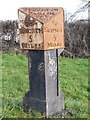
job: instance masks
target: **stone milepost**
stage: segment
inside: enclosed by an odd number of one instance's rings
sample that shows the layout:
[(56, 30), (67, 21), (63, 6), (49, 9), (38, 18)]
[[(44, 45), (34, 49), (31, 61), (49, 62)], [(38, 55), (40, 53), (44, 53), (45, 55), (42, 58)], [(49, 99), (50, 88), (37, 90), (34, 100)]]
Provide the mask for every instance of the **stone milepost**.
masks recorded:
[(20, 37), (20, 45), (21, 49), (38, 50), (45, 50), (54, 49), (63, 48), (64, 46), (64, 30), (63, 13), (63, 9), (61, 8), (21, 8), (18, 10), (19, 20)]
[(28, 111), (30, 108), (39, 110), (40, 111), (45, 113), (46, 117), (50, 117), (48, 116), (51, 115), (61, 112), (64, 108), (64, 96), (62, 92), (59, 88), (58, 79), (58, 48), (61, 54), (64, 48), (64, 26), (63, 9), (61, 8), (20, 8), (18, 11), (19, 25), (19, 29), (20, 35), (19, 33), (20, 41), (20, 46), (22, 50), (28, 50), (28, 58), (29, 82), (29, 90), (25, 95), (23, 98), (23, 102), (24, 110)]

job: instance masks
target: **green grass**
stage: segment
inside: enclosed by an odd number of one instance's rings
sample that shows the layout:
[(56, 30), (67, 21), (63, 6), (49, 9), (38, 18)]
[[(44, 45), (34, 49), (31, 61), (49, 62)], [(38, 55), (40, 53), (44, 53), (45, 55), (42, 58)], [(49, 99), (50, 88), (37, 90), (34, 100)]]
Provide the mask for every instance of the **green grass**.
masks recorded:
[(68, 59), (64, 58), (59, 60), (59, 77), (61, 81), (61, 87), (64, 93), (65, 99), (65, 107), (70, 110), (73, 114), (74, 116), (72, 117), (76, 117), (79, 118), (79, 117), (83, 118), (88, 116), (88, 60), (86, 59)]
[[(2, 108), (3, 112), (2, 117), (7, 118), (28, 118), (37, 117), (41, 117), (41, 115), (39, 112), (33, 111), (33, 113), (27, 114), (23, 112), (22, 107), (22, 99), (24, 95), (29, 89), (28, 71), (28, 67), (27, 58), (25, 55), (17, 55), (9, 53), (7, 54), (4, 53), (2, 56), (2, 84), (3, 102)], [(63, 58), (59, 58), (59, 79), (61, 88), (64, 93), (65, 101), (65, 108), (72, 112), (73, 116), (73, 118), (87, 118), (88, 116), (88, 60), (86, 59), (73, 59)]]

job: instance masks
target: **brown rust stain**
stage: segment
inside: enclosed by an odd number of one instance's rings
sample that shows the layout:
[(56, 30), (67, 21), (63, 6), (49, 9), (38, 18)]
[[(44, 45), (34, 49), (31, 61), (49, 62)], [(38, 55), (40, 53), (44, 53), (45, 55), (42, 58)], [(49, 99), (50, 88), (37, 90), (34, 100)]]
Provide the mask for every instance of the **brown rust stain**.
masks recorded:
[(29, 18), (31, 17), (26, 15), (24, 23), (26, 27), (32, 26), (35, 25), (35, 20), (34, 19), (32, 20)]
[(41, 21), (42, 22), (44, 22), (49, 19), (53, 16), (59, 13), (63, 10), (61, 7), (51, 7), (47, 8), (49, 7), (45, 8), (46, 7), (41, 8), (37, 7), (38, 8), (31, 7), (33, 8), (26, 7), (28, 8), (23, 7), (23, 8), (18, 9), (25, 14), (26, 14), (35, 18)]

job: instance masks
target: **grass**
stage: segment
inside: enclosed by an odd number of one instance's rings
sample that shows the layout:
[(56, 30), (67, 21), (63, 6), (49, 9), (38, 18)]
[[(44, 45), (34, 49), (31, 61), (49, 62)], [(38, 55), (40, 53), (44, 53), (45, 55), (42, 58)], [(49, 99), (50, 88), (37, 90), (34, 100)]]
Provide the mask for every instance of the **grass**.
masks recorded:
[[(72, 117), (83, 118), (88, 116), (88, 60), (86, 59), (68, 59), (64, 58), (59, 60), (59, 77), (61, 80), (61, 87), (64, 93), (65, 99), (65, 107), (70, 110), (73, 114), (74, 116)], [(61, 70), (61, 75), (60, 73)]]
[[(29, 89), (28, 71), (28, 67), (27, 58), (25, 55), (17, 55), (10, 53), (2, 54), (2, 85), (3, 101), (2, 108), (3, 112), (2, 117), (7, 118), (29, 118), (38, 117), (42, 117), (40, 113), (35, 111), (29, 114), (24, 113), (22, 109), (22, 99), (24, 95)], [(86, 59), (73, 59), (63, 58), (59, 58), (59, 79), (61, 88), (64, 93), (65, 101), (65, 108), (72, 112), (73, 116), (73, 118), (87, 118), (88, 116), (88, 60)]]

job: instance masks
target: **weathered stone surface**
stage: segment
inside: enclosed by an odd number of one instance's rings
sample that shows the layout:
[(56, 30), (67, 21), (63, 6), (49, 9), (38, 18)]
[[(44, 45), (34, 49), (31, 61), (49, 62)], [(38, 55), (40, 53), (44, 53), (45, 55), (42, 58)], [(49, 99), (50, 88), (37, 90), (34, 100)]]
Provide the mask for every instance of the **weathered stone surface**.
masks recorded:
[(58, 52), (57, 50), (41, 51), (37, 51), (33, 50), (35, 51), (29, 51), (29, 80), (30, 90), (25, 94), (23, 104), (25, 109), (34, 108), (42, 112), (45, 112), (47, 117), (50, 115), (54, 114), (58, 112), (61, 112), (64, 108), (64, 98), (63, 94), (59, 91), (58, 84)]
[(30, 59), (28, 60), (30, 60), (29, 64), (30, 64), (29, 70), (29, 74), (30, 84), (31, 97), (43, 100), (45, 100), (46, 96), (45, 91), (45, 75), (44, 60), (44, 51), (29, 51), (29, 55)]

